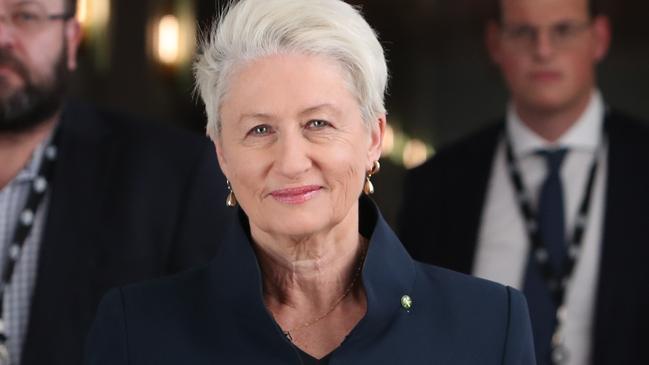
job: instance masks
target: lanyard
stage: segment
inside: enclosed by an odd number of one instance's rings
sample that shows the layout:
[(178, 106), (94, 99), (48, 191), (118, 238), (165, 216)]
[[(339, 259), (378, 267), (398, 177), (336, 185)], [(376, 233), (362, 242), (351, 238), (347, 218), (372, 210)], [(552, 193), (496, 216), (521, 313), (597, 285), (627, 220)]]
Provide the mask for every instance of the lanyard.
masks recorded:
[(573, 233), (568, 242), (567, 255), (559, 270), (555, 270), (549, 262), (549, 255), (538, 229), (537, 213), (532, 209), (530, 202), (530, 194), (526, 191), (522, 179), (520, 169), (514, 156), (509, 138), (505, 137), (506, 151), (506, 160), (510, 179), (515, 190), (515, 196), (531, 246), (531, 258), (535, 260), (549, 289), (557, 309), (557, 327), (552, 340), (553, 348), (553, 357), (559, 361), (566, 358), (567, 353), (564, 347), (563, 329), (567, 316), (567, 311), (565, 307), (565, 291), (572, 277), (576, 263), (580, 255), (584, 234), (590, 211), (593, 189), (598, 166), (598, 159), (600, 148), (596, 149), (589, 171), (585, 191), (577, 215)]
[(8, 364), (9, 356), (6, 344), (7, 340), (6, 329), (4, 318), (4, 296), (6, 288), (11, 282), (15, 269), (17, 263), (25, 246), (25, 243), (33, 227), (37, 211), (45, 196), (48, 190), (57, 157), (59, 133), (59, 128), (57, 127), (54, 132), (53, 137), (44, 150), (43, 157), (36, 178), (34, 179), (24, 207), (20, 212), (10, 245), (7, 250), (4, 265), (4, 269), (0, 277), (0, 364)]

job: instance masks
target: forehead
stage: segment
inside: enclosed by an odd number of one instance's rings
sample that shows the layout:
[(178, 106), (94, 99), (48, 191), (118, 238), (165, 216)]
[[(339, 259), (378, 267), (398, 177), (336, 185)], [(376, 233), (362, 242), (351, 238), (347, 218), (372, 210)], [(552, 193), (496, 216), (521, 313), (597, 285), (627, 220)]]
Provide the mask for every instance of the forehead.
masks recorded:
[(589, 0), (501, 0), (502, 18), (505, 23), (520, 22), (535, 24), (542, 24), (555, 22), (565, 20), (586, 20), (589, 16)]
[[(286, 53), (266, 56), (244, 63), (231, 74), (229, 94), (237, 94), (241, 101), (255, 99), (259, 103), (267, 103), (272, 106), (280, 106), (280, 99), (292, 105), (297, 104), (302, 101), (316, 102), (312, 99), (319, 99), (329, 97), (338, 98), (349, 95), (341, 90), (346, 84), (344, 74), (339, 64), (334, 60), (324, 56), (295, 53)], [(226, 96), (226, 100), (233, 99)], [(253, 107), (260, 105), (247, 105)]]

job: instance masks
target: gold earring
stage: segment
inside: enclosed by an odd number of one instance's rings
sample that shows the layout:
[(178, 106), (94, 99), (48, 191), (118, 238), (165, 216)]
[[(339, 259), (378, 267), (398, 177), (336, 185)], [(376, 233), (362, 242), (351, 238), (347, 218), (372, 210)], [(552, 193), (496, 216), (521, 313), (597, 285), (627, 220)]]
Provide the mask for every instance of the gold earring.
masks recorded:
[(369, 195), (373, 194), (375, 190), (373, 185), (371, 181), (371, 177), (380, 171), (380, 164), (378, 160), (374, 161), (373, 165), (370, 171), (366, 173), (366, 178), (365, 183), (363, 188), (363, 192), (367, 195)]
[(235, 207), (237, 204), (237, 200), (235, 195), (231, 188), (229, 181), (226, 181), (228, 190), (229, 192), (226, 199), (226, 206), (229, 207)]

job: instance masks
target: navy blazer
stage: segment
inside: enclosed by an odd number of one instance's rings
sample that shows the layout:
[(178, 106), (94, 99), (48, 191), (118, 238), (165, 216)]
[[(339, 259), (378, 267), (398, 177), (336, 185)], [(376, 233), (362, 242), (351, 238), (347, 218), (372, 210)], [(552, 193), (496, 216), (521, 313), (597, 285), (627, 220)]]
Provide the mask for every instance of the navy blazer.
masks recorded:
[[(413, 261), (368, 198), (361, 198), (360, 205), (361, 220), (360, 231), (370, 242), (362, 274), (362, 278), (367, 298), (367, 313), (330, 357), (330, 364), (535, 364), (529, 319), (524, 297), (516, 290), (494, 283)], [(170, 278), (121, 288), (111, 291), (103, 300), (89, 336), (86, 365), (245, 364), (301, 364), (300, 358), (264, 305), (260, 270), (250, 242), (247, 222), (242, 213), (239, 223), (234, 223), (217, 256), (208, 266), (192, 270)], [(409, 295), (413, 300), (413, 307), (406, 311), (400, 304), (402, 295)]]
[[(649, 153), (649, 127), (614, 110), (609, 110), (606, 115), (605, 128), (608, 139), (608, 164), (602, 249), (598, 277), (591, 357), (594, 365), (649, 364), (649, 348), (643, 338), (649, 331), (649, 256)], [(411, 255), (416, 259), (468, 274), (473, 271), (478, 234), (496, 147), (505, 128), (502, 122), (437, 152), (436, 156), (408, 174), (405, 184), (403, 208), (399, 218), (399, 234)]]
[(156, 123), (146, 123), (118, 114), (75, 103), (67, 106), (62, 115), (59, 154), (53, 175), (48, 209), (40, 245), (36, 282), (30, 309), (28, 329), (23, 350), (22, 365), (78, 365), (82, 363), (85, 339), (100, 300), (109, 288), (177, 272), (209, 261), (216, 251), (218, 238), (232, 213), (225, 206), (225, 180), (218, 167), (213, 145), (206, 138)]

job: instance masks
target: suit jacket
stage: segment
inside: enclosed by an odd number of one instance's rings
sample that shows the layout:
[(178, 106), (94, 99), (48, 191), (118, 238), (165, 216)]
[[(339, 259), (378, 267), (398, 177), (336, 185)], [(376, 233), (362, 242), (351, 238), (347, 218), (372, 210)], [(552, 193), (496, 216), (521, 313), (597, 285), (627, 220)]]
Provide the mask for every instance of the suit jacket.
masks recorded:
[[(367, 313), (330, 357), (330, 364), (534, 364), (534, 354), (526, 303), (521, 293), (501, 285), (415, 262), (409, 256), (369, 199), (361, 198), (361, 234), (371, 238), (362, 274), (363, 283), (367, 298)], [(86, 365), (243, 364), (301, 364), (297, 352), (270, 315), (263, 302), (261, 274), (249, 237), (248, 224), (243, 214), (239, 223), (235, 222), (215, 259), (208, 266), (181, 274), (168, 279), (130, 286), (112, 291), (103, 301), (89, 337)], [(408, 311), (401, 307), (400, 302), (402, 295), (410, 295), (414, 306)]]
[(53, 177), (39, 258), (36, 283), (31, 304), (28, 332), (23, 350), (23, 365), (81, 365), (85, 338), (100, 299), (109, 288), (178, 271), (189, 266), (207, 262), (213, 256), (228, 213), (225, 207), (225, 181), (219, 170), (213, 146), (204, 138), (163, 126), (144, 123), (82, 105), (69, 105), (64, 111), (60, 124), (61, 131), (59, 153)]
[[(605, 127), (608, 138), (608, 165), (602, 250), (596, 298), (592, 357), (595, 365), (649, 363), (649, 348), (641, 339), (649, 330), (649, 244), (649, 141), (649, 128), (616, 111), (609, 111), (606, 116)], [(403, 208), (399, 220), (399, 235), (414, 258), (462, 272), (472, 273), (479, 230), (494, 153), (505, 124), (500, 123), (443, 150), (425, 164), (413, 170), (406, 178)]]

